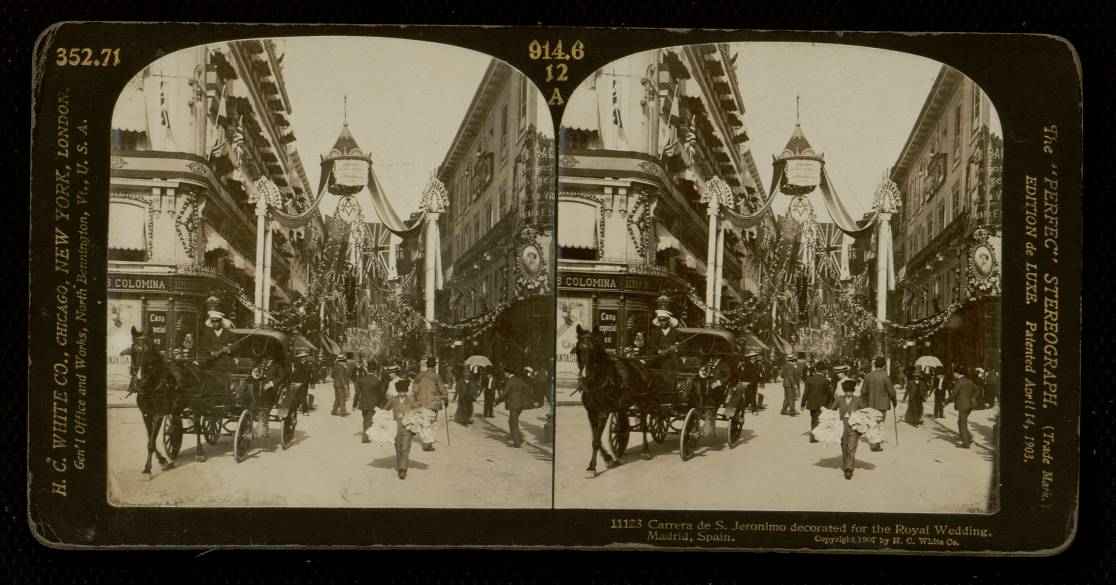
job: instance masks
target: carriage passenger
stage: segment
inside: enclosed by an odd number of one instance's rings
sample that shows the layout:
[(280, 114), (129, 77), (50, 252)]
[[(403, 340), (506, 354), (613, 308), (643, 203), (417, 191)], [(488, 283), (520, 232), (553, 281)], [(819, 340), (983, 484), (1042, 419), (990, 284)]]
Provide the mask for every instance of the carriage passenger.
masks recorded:
[(684, 340), (682, 332), (678, 330), (679, 321), (668, 308), (669, 299), (663, 296), (659, 298), (658, 307), (655, 312), (657, 326), (650, 331), (648, 347), (650, 354), (662, 356), (656, 366), (657, 369), (676, 371), (681, 367), (681, 361), (677, 352), (678, 345)]
[(702, 425), (702, 435), (707, 436), (713, 434), (715, 428), (716, 412), (725, 399), (725, 388), (720, 379), (713, 375), (712, 367), (708, 365), (702, 365), (699, 370), (698, 375), (691, 379), (687, 394), (687, 407), (698, 409)]

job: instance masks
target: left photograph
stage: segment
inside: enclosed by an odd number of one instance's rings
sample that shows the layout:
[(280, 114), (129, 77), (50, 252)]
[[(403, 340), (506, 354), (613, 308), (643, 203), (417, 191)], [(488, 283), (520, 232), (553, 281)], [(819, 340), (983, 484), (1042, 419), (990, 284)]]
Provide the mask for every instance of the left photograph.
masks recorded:
[(543, 95), (519, 72), (504, 62), (470, 50), (420, 41), (349, 37), (290, 37), (230, 41), (171, 52), (138, 72), (117, 99), (113, 117), (107, 283), (108, 502), (115, 506), (239, 507), (550, 508), (552, 504), (555, 327), (554, 278), (554, 128)]

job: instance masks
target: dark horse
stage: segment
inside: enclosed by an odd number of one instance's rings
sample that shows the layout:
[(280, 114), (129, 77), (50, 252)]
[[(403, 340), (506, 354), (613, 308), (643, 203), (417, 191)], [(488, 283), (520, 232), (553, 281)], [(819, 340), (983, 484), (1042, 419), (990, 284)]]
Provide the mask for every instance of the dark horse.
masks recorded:
[(601, 436), (610, 413), (625, 417), (633, 406), (639, 417), (643, 440), (641, 458), (651, 459), (647, 436), (647, 413), (652, 407), (647, 403), (651, 399), (648, 372), (639, 362), (609, 355), (597, 333), (577, 325), (578, 341), (574, 351), (579, 368), (578, 387), (591, 425), (593, 452), (586, 474), (587, 478), (595, 477), (598, 451), (609, 468), (619, 465), (620, 461), (601, 447)]
[(141, 412), (147, 434), (147, 458), (143, 473), (151, 474), (151, 460), (153, 453), (164, 470), (174, 467), (174, 461), (166, 458), (157, 450), (156, 441), (158, 433), (166, 417), (179, 415), (184, 405), (183, 395), (179, 388), (171, 367), (145, 333), (138, 332), (133, 326), (132, 331), (132, 344), (130, 348), (131, 362), (131, 390), (137, 394), (137, 405)]

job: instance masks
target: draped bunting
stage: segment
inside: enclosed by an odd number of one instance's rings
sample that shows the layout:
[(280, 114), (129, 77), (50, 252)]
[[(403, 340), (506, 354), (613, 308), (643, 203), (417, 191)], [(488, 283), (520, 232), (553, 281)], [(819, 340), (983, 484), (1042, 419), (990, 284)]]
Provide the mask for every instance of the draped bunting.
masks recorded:
[(306, 210), (299, 214), (289, 214), (282, 211), (281, 209), (273, 208), (270, 211), (269, 217), (282, 226), (289, 229), (296, 229), (304, 226), (316, 217), (320, 204), (327, 192), (323, 185), (316, 198)]
[(369, 182), (368, 186), (374, 208), (382, 223), (386, 228), (397, 236), (404, 237), (418, 234), (421, 227), (426, 217), (426, 210), (409, 226), (399, 219), (387, 198), (385, 193), (375, 174), (369, 165)]
[(728, 207), (722, 208), (724, 221), (736, 228), (743, 229), (747, 229), (760, 224), (768, 213), (778, 191), (777, 189), (773, 189), (762, 207), (754, 213), (746, 214), (739, 213)]
[(855, 239), (860, 239), (870, 235), (879, 218), (879, 213), (877, 209), (863, 227), (858, 227), (855, 220), (851, 217), (838, 197), (826, 170), (825, 166), (822, 166), (822, 180), (820, 186), (828, 213), (836, 226), (846, 234)]

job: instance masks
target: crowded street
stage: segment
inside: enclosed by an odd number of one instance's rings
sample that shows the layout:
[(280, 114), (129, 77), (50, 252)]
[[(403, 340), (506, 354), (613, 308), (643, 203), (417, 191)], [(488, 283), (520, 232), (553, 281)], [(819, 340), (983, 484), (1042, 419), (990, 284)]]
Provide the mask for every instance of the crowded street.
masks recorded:
[[(585, 470), (591, 453), (589, 424), (578, 394), (572, 394), (573, 385), (560, 380), (556, 433), (559, 446), (555, 475), (556, 508), (805, 511), (842, 511), (849, 508), (864, 512), (914, 513), (993, 513), (996, 508), (994, 490), (988, 479), (996, 481), (993, 436), (999, 406), (974, 412), (970, 420), (974, 440), (971, 449), (958, 449), (957, 412), (948, 406), (942, 419), (925, 416), (922, 425), (916, 428), (901, 420), (908, 404), (899, 402), (898, 447), (891, 415), (887, 416), (882, 452), (872, 452), (865, 440), (859, 447), (853, 480), (843, 480), (839, 445), (808, 442), (809, 411), (799, 411), (797, 416), (780, 415), (779, 406), (783, 392), (779, 382), (766, 384), (760, 392), (766, 397), (766, 408), (745, 417), (741, 439), (733, 449), (726, 447), (727, 423), (718, 422), (716, 439), (703, 439), (692, 459), (684, 462), (679, 456), (679, 434), (671, 433), (661, 445), (649, 438), (652, 460), (640, 459), (640, 434), (632, 432), (621, 466), (609, 468), (599, 461), (597, 478), (585, 479)], [(694, 478), (705, 478), (697, 485)]]
[(543, 440), (544, 408), (526, 411), (519, 422), (525, 439), (522, 448), (511, 448), (507, 430), (508, 414), (502, 406), (496, 406), (493, 419), (482, 419), (478, 411), (468, 428), (451, 421), (447, 429), (444, 411), (437, 422), (435, 450), (427, 453), (417, 446), (412, 450), (408, 480), (400, 483), (393, 468), (395, 457), (392, 445), (361, 444), (361, 411), (346, 417), (331, 416), (328, 407), (333, 391), (327, 382), (314, 387), (315, 404), (322, 405), (309, 416), (300, 416), (294, 437), (287, 451), (280, 448), (278, 423), (270, 424), (271, 436), (260, 445), (256, 442), (245, 461), (237, 464), (232, 455), (233, 437), (223, 434), (217, 445), (205, 445), (206, 462), (195, 462), (194, 435), (185, 435), (175, 468), (160, 471), (157, 465), (150, 476), (141, 473), (145, 432), (134, 397), (124, 399), (124, 390), (110, 391), (109, 424), (122, 435), (118, 445), (109, 445), (109, 501), (115, 505), (139, 506), (362, 507), (548, 508), (551, 504), (552, 445)]

